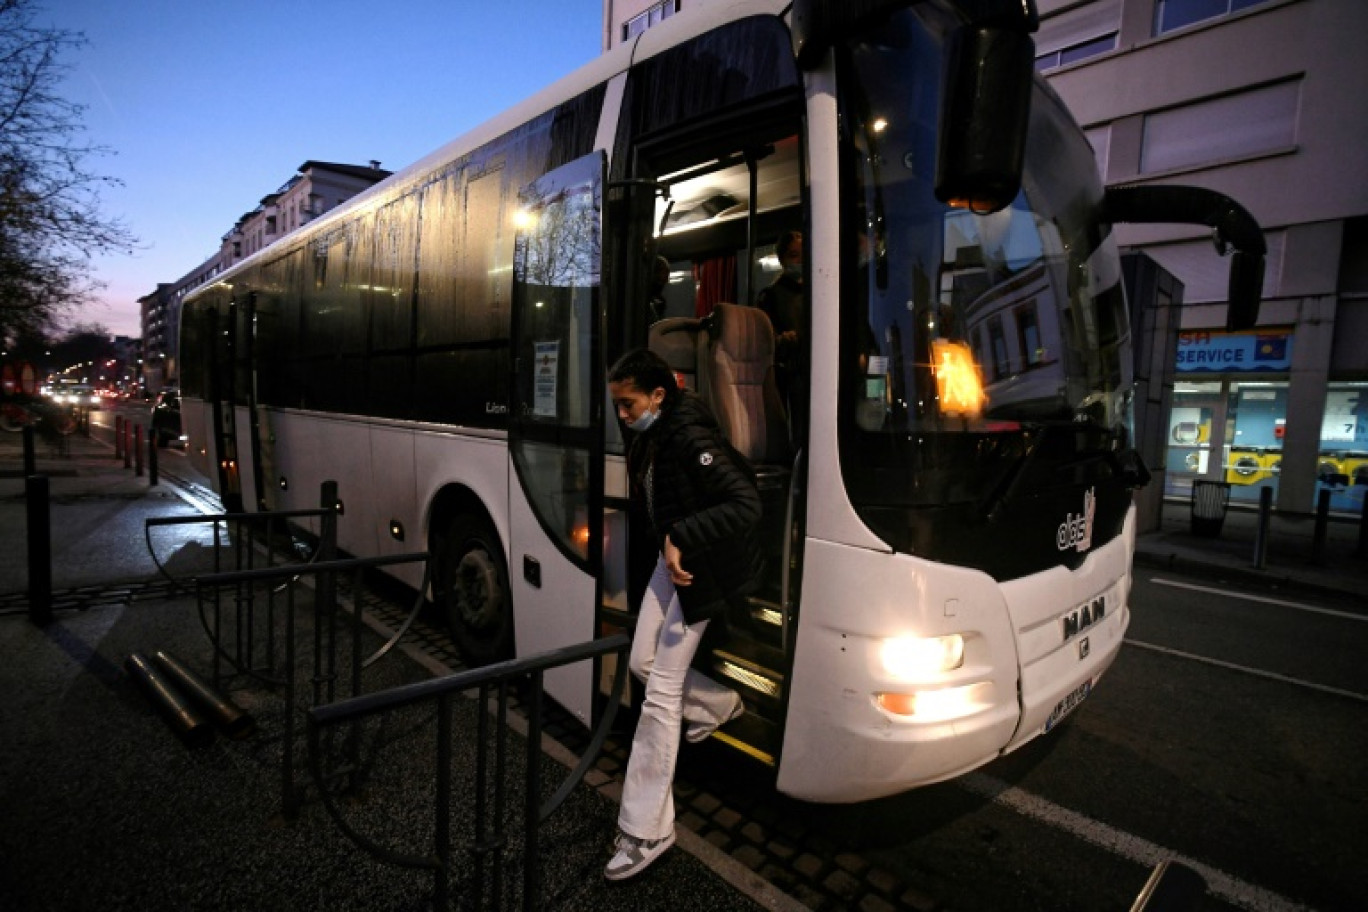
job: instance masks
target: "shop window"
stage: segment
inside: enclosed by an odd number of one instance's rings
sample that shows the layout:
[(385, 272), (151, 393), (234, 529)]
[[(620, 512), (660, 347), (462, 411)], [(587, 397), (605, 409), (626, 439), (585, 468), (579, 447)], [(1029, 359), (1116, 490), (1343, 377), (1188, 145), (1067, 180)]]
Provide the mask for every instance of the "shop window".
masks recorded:
[(1209, 477), (1213, 467), (1211, 454), (1215, 430), (1223, 425), (1225, 413), (1221, 382), (1196, 382), (1180, 381), (1175, 384), (1173, 403), (1170, 411), (1165, 478), (1165, 495), (1186, 496), (1191, 492), (1193, 480)]
[(1284, 381), (1230, 382), (1227, 425), (1232, 430), (1224, 456), (1224, 480), (1231, 484), (1231, 500), (1257, 503), (1260, 497), (1259, 488), (1267, 487), (1273, 488), (1275, 503), (1281, 470), (1282, 450), (1286, 419), (1288, 383)]
[(1322, 423), (1317, 469), (1317, 498), (1323, 489), (1331, 492), (1330, 511), (1362, 515), (1365, 496), (1368, 492), (1368, 382), (1332, 383), (1328, 385)]

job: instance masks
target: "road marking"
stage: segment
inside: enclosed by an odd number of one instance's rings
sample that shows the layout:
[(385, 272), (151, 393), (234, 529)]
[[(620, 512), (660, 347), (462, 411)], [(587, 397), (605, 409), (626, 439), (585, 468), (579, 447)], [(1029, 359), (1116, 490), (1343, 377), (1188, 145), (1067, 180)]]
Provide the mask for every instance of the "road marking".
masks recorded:
[(1346, 612), (1277, 599), (1253, 595), (1159, 578), (1150, 578), (1150, 582), (1160, 585), (1167, 586), (1251, 601), (1259, 602), (1292, 608), (1308, 612), (1368, 623), (1368, 615)]
[(1310, 912), (1310, 908), (1266, 889), (1246, 882), (1215, 868), (1181, 855), (1143, 838), (1117, 829), (990, 776), (975, 771), (956, 780), (968, 791), (1025, 816), (1031, 817), (1148, 868), (1166, 860), (1176, 861), (1197, 871), (1206, 881), (1208, 892), (1238, 907), (1256, 912)]
[(1125, 637), (1125, 644), (1251, 675), (1368, 703), (1368, 695), (1332, 687), (1259, 669), (1249, 667)]

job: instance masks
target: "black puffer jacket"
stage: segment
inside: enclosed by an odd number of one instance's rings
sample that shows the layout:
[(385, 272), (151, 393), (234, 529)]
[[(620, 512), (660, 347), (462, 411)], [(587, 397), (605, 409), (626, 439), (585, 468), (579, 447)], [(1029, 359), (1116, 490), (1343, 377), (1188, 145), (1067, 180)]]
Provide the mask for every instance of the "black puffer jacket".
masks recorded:
[[(729, 602), (743, 609), (745, 595), (754, 589), (761, 567), (757, 533), (762, 506), (751, 468), (729, 444), (707, 406), (692, 392), (671, 390), (654, 425), (634, 440), (629, 455), (629, 467), (636, 492), (647, 501), (658, 544), (663, 545), (666, 534), (681, 552), (683, 568), (694, 576), (690, 585), (677, 588), (686, 622), (690, 624), (723, 616)], [(645, 490), (649, 475), (650, 491)]]

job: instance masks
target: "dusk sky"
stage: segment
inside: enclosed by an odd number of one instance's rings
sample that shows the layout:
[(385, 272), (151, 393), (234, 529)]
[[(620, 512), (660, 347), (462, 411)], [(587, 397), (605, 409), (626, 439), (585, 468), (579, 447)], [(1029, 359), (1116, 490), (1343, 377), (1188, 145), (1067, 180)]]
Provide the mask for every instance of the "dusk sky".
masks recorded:
[(139, 336), (138, 299), (163, 282), (174, 282), (212, 254), (237, 219), (286, 182), (306, 159), (362, 164), (376, 158), (387, 171), (401, 169), (597, 56), (601, 47), (602, 0), (196, 0), (45, 0), (36, 22), (83, 33), (89, 44), (62, 59), (69, 69), (63, 95), (85, 106), (86, 139), (113, 152), (88, 161), (89, 170), (125, 183), (104, 193), (104, 214), (123, 220), (141, 244), (135, 254), (98, 258), (93, 271), (107, 286), (95, 302), (71, 314), (71, 322), (100, 323), (116, 334)]

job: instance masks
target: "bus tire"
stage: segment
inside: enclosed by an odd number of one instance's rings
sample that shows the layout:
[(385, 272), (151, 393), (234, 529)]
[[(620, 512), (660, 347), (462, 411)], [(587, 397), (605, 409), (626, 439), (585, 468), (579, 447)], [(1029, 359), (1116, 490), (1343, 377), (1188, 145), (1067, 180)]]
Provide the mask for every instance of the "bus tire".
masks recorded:
[(464, 514), (453, 519), (438, 541), (436, 574), (438, 606), (463, 659), (469, 666), (476, 667), (511, 658), (514, 650), (511, 594), (505, 561), (498, 536), (483, 520)]

